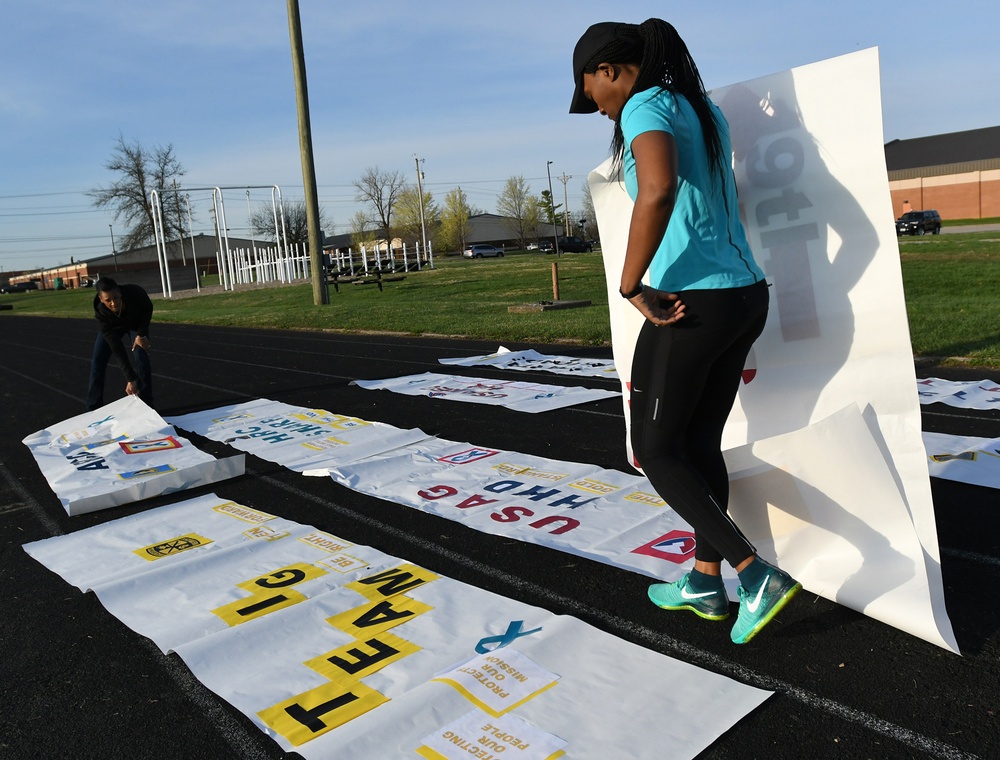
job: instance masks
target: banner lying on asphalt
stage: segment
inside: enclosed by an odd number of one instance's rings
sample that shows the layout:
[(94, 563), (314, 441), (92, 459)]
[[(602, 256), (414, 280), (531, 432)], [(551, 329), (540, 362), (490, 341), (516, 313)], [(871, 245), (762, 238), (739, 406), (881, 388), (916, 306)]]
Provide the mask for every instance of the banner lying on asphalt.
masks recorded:
[[(938, 618), (948, 618), (940, 597), (927, 594), (928, 570), (901, 493), (875, 439), (879, 428), (853, 405), (812, 427), (726, 452), (732, 479), (731, 509), (747, 524), (747, 533), (766, 559), (775, 560), (802, 582), (807, 589), (940, 646), (949, 646), (938, 633)], [(404, 431), (368, 422), (371, 430), (385, 432), (388, 442), (381, 446), (371, 440), (367, 457), (344, 457), (337, 448), (329, 459), (313, 458), (304, 466), (293, 446), (256, 445), (252, 453), (282, 465), (287, 455), (305, 475), (331, 475), (335, 481), (354, 490), (460, 522), (480, 531), (543, 545), (664, 580), (675, 580), (692, 566), (695, 544), (691, 529), (658, 495), (641, 475), (426, 436), (409, 445), (397, 446)], [(256, 426), (265, 430), (283, 404), (260, 401), (250, 407), (258, 417)], [(774, 500), (762, 503), (757, 483), (777, 482)], [(200, 413), (201, 423), (228, 417), (229, 408)], [(866, 584), (856, 584), (858, 551), (863, 559)], [(723, 572), (735, 600), (736, 575), (727, 565)], [(796, 517), (790, 523), (770, 514), (776, 508)], [(310, 410), (314, 418), (343, 418), (322, 410)], [(232, 435), (217, 429), (211, 435), (220, 441)], [(845, 543), (836, 536), (857, 537), (856, 544)], [(771, 522), (782, 525), (780, 535), (771, 533)], [(906, 579), (899, 574), (901, 562), (910, 570)], [(246, 439), (237, 437), (231, 443), (246, 446)], [(192, 431), (207, 435), (206, 428), (191, 427)]]
[(768, 697), (769, 693), (617, 639), (569, 616), (559, 616), (442, 576), (366, 546), (223, 499), (213, 494), (24, 546), (30, 555), (81, 589), (92, 589), (107, 609), (134, 630), (179, 655), (198, 679), (286, 749), (308, 758), (423, 758), (514, 757), (535, 760), (661, 756), (664, 751), (663, 720), (670, 716), (669, 757), (694, 757)]
[(924, 432), (922, 436), (927, 451), (929, 471), (933, 477), (992, 488), (1000, 488), (1000, 438), (995, 439)]
[(567, 387), (515, 381), (457, 376), (429, 372), (424, 374), (377, 380), (356, 380), (351, 383), (365, 389), (388, 390), (407, 395), (428, 397), (506, 407), (519, 412), (537, 413), (616, 396), (619, 392), (581, 387)]
[(1000, 410), (1000, 385), (991, 380), (969, 381), (950, 381), (936, 378), (918, 379), (918, 395), (920, 403), (925, 404), (940, 402), (958, 408), (985, 410)]
[(170, 422), (178, 427), (230, 445), (298, 472), (354, 461), (428, 438), (427, 434), (418, 429), (402, 429), (381, 423), (365, 421), (359, 418), (291, 405), (266, 399), (257, 400), (169, 418)]
[[(724, 112), (730, 125), (737, 183), (749, 242), (770, 286), (771, 309), (766, 328), (754, 346), (723, 441), (727, 448), (803, 429), (855, 403), (876, 415), (872, 432), (896, 476), (913, 525), (927, 559), (927, 579), (939, 614), (940, 638), (957, 651), (953, 632), (944, 610), (939, 550), (926, 459), (920, 435), (920, 415), (896, 238), (885, 169), (877, 50), (871, 49), (712, 91), (711, 96)], [(644, 318), (617, 294), (632, 210), (632, 202), (607, 161), (589, 176), (602, 242), (616, 368), (621, 376), (626, 420), (633, 347)], [(824, 469), (830, 462), (816, 459), (811, 466)]]
[[(873, 426), (854, 405), (808, 428), (725, 452), (733, 483), (729, 508), (760, 553), (795, 576), (806, 589), (935, 644), (951, 648), (938, 632), (941, 618), (950, 625), (942, 599), (930, 593), (924, 555), (897, 484), (873, 436)], [(413, 446), (331, 469), (332, 478), (349, 488), (457, 521), (478, 530), (547, 546), (664, 580), (675, 580), (692, 567), (695, 543), (690, 527), (660, 499), (645, 478), (597, 467), (432, 438)], [(732, 600), (738, 583), (731, 568), (723, 567)]]
[(580, 357), (569, 357), (542, 354), (534, 350), (511, 351), (501, 346), (495, 354), (458, 358), (439, 359), (440, 364), (459, 366), (478, 366), (485, 365), (514, 370), (527, 371), (541, 371), (561, 374), (618, 379), (618, 374), (613, 361)]
[(78, 515), (213, 483), (244, 474), (244, 459), (242, 455), (219, 460), (193, 446), (189, 441), (179, 436), (171, 426), (136, 396), (126, 396), (97, 410), (79, 415), (27, 436), (22, 442), (29, 448), (46, 480), (69, 515)]

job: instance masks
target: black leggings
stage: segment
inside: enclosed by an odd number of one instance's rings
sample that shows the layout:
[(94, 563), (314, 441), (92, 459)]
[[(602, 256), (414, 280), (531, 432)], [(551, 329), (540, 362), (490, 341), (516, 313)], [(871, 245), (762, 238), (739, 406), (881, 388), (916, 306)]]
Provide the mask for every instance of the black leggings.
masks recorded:
[(697, 560), (720, 562), (723, 558), (735, 566), (756, 552), (727, 513), (730, 481), (721, 449), (722, 432), (735, 400), (748, 352), (764, 327), (768, 309), (767, 284), (762, 281), (750, 286), (717, 290), (692, 290), (679, 293), (687, 312), (680, 321), (668, 327), (658, 327), (647, 321), (641, 329), (633, 357), (630, 411), (633, 453), (658, 494), (695, 530)]

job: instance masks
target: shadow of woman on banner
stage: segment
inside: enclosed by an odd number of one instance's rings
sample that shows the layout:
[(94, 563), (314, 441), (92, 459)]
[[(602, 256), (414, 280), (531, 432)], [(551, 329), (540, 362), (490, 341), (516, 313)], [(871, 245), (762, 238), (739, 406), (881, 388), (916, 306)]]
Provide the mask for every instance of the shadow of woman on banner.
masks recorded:
[(804, 125), (791, 73), (767, 78), (768, 89), (758, 92), (742, 84), (711, 93), (729, 120), (741, 209), (751, 247), (771, 286), (771, 309), (766, 330), (757, 342), (745, 372), (739, 399), (747, 418), (747, 439), (753, 441), (809, 426), (824, 390), (846, 365), (855, 341), (855, 316), (850, 294), (874, 259), (880, 243), (867, 213), (844, 185), (831, 173), (827, 162), (836, 160)]

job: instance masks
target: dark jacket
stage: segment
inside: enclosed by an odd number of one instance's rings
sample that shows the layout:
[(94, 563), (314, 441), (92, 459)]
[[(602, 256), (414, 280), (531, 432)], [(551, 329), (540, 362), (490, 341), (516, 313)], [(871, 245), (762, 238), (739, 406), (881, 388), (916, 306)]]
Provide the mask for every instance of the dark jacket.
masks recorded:
[(123, 338), (129, 336), (132, 331), (143, 337), (148, 337), (149, 327), (153, 311), (153, 305), (144, 289), (138, 285), (124, 284), (119, 286), (122, 298), (122, 306), (120, 314), (115, 314), (100, 301), (99, 295), (95, 295), (94, 302), (95, 317), (99, 324), (100, 333), (107, 341), (128, 382), (138, 382), (138, 376), (130, 360), (128, 351), (123, 343)]

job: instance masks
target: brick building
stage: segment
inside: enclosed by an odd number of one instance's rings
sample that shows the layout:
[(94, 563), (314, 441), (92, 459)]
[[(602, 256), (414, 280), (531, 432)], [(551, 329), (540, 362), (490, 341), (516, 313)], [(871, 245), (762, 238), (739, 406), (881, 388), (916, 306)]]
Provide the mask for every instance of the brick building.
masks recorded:
[(893, 140), (884, 146), (894, 218), (909, 210), (936, 209), (943, 219), (979, 219), (1000, 216), (1000, 126), (905, 140)]

